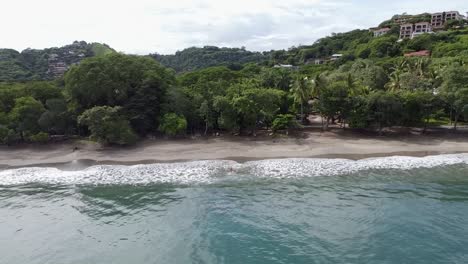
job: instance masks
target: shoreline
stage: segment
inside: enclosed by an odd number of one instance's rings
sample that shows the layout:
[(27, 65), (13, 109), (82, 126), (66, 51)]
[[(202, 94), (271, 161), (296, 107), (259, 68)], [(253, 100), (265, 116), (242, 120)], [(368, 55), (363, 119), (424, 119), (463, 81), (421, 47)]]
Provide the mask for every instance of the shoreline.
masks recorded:
[(426, 152), (422, 151), (420, 152), (405, 152), (383, 153), (361, 154), (332, 154), (313, 156), (289, 157), (280, 157), (282, 156), (266, 158), (238, 157), (229, 157), (214, 159), (191, 159), (169, 160), (147, 160), (125, 161), (102, 160), (82, 159), (74, 160), (65, 162), (49, 163), (40, 163), (21, 165), (10, 165), (0, 164), (0, 170), (17, 169), (21, 168), (48, 167), (56, 168), (67, 171), (79, 170), (94, 166), (105, 165), (117, 165), (128, 166), (152, 164), (173, 163), (179, 163), (199, 161), (222, 160), (234, 161), (239, 163), (243, 163), (251, 161), (270, 160), (292, 159), (296, 158), (301, 159), (342, 159), (355, 161), (376, 158), (391, 157), (395, 156), (414, 157), (422, 158), (422, 157), (442, 155), (453, 154), (459, 154), (468, 153), (468, 151), (454, 152), (447, 153), (443, 152)]
[(434, 135), (408, 135), (392, 137), (382, 137), (368, 136), (353, 132), (315, 132), (307, 131), (296, 137), (282, 137), (276, 138), (264, 136), (255, 138), (227, 136), (193, 139), (167, 140), (158, 139), (154, 140), (145, 140), (132, 147), (121, 148), (103, 147), (96, 143), (82, 140), (39, 146), (0, 147), (0, 169), (27, 167), (41, 167), (48, 166), (69, 169), (81, 168), (96, 165), (131, 165), (157, 163), (183, 162), (205, 160), (233, 160), (239, 162), (269, 159), (306, 158), (339, 159), (359, 160), (376, 157), (399, 156), (409, 156), (420, 157), (447, 154), (468, 153), (468, 137), (456, 134)]

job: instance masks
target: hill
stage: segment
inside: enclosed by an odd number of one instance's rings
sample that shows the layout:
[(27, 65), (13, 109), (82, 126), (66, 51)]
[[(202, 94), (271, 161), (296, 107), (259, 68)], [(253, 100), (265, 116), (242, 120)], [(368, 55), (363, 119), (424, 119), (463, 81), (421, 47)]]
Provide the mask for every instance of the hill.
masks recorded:
[[(400, 24), (407, 23), (430, 22), (431, 15), (427, 13), (416, 15), (396, 15), (380, 24), (378, 28), (387, 30), (382, 36), (374, 36), (372, 29), (359, 29), (344, 33), (334, 33), (318, 40), (314, 44), (292, 47), (287, 50), (274, 50), (267, 52), (257, 52), (249, 51), (244, 48), (231, 48), (211, 46), (206, 46), (201, 48), (193, 47), (179, 51), (172, 55), (163, 55), (155, 53), (149, 55), (164, 66), (173, 69), (178, 73), (190, 72), (211, 67), (224, 66), (234, 70), (241, 69), (243, 64), (252, 63), (271, 66), (278, 64), (289, 64), (297, 66), (320, 64), (328, 62), (333, 54), (339, 54), (339, 57), (331, 61), (337, 62), (327, 65), (336, 67), (350, 61), (361, 59), (370, 59), (382, 64), (411, 52), (428, 50), (433, 58), (452, 57), (468, 54), (468, 28), (466, 24), (466, 20), (452, 21), (433, 34), (421, 34), (413, 38), (400, 39)], [(77, 41), (72, 44), (58, 48), (51, 48), (42, 50), (28, 49), (21, 52), (10, 49), (0, 49), (0, 81), (50, 80), (61, 77), (70, 66), (90, 57), (104, 55), (115, 51), (107, 45), (98, 43), (87, 43), (83, 41)]]
[(63, 76), (64, 73), (70, 66), (79, 62), (85, 58), (107, 54), (115, 51), (107, 45), (98, 43), (89, 43), (82, 41), (76, 41), (72, 44), (61, 47), (51, 48), (41, 50), (35, 49), (26, 49), (21, 52), (11, 49), (0, 49), (0, 81), (14, 81), (37, 80), (48, 80)]
[(300, 65), (313, 63), (317, 59), (327, 59), (334, 54), (342, 54), (340, 64), (358, 59), (370, 59), (377, 60), (400, 57), (407, 53), (423, 50), (427, 50), (431, 52), (432, 56), (436, 58), (451, 57), (462, 55), (468, 55), (468, 28), (466, 20), (454, 21), (446, 23), (444, 27), (428, 34), (421, 34), (413, 38), (400, 39), (400, 24), (409, 23), (430, 22), (430, 14), (425, 13), (418, 15), (396, 15), (390, 19), (381, 23), (378, 28), (387, 28), (388, 30), (383, 36), (374, 36), (372, 29), (360, 30), (355, 30), (344, 33), (334, 33), (330, 36), (319, 39), (314, 44), (295, 47), (285, 50), (271, 51), (269, 60), (273, 63), (284, 63), (296, 65)]
[(229, 48), (223, 47), (221, 48), (213, 46), (206, 46), (202, 48), (193, 47), (176, 52), (174, 55), (167, 55), (151, 54), (150, 56), (154, 58), (163, 65), (167, 67), (172, 68), (177, 72), (184, 72), (196, 70), (214, 66), (227, 66), (231, 68), (244, 64), (253, 62), (258, 63), (266, 62), (269, 58), (262, 53), (249, 51), (244, 48)]

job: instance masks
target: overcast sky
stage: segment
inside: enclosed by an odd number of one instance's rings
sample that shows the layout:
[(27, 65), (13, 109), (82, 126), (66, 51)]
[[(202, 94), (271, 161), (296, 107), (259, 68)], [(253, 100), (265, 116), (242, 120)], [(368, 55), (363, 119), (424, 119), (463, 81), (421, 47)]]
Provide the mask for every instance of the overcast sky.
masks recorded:
[(468, 0), (431, 1), (379, 0), (239, 0), (88, 0), (70, 1), (66, 0), (0, 0), (0, 48), (12, 48), (20, 50), (30, 47), (38, 49), (65, 45), (77, 40), (106, 43), (118, 51), (136, 54), (159, 53), (168, 54), (188, 47), (210, 45), (234, 47), (244, 46), (248, 49), (261, 51), (275, 49), (282, 49), (303, 44), (310, 44), (319, 38), (326, 36), (333, 32), (344, 32), (358, 28), (369, 28), (390, 17), (394, 14), (403, 12), (414, 13), (456, 10), (465, 13), (468, 9)]

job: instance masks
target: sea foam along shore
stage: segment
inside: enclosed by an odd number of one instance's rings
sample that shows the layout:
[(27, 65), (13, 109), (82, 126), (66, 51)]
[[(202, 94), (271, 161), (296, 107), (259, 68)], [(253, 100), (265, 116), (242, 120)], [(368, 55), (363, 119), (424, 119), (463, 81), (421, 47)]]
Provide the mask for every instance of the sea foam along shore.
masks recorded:
[(281, 159), (254, 161), (243, 163), (225, 160), (197, 161), (173, 163), (164, 163), (128, 166), (120, 165), (99, 165), (75, 171), (64, 171), (56, 168), (46, 167), (38, 167), (11, 169), (0, 171), (0, 185), (6, 186), (32, 183), (51, 184), (124, 184), (139, 185), (159, 183), (184, 184), (206, 184), (222, 182), (227, 177), (231, 180), (236, 180), (240, 181), (249, 177), (277, 179), (343, 175), (368, 170), (394, 169), (405, 170), (421, 168), (431, 168), (441, 166), (447, 166), (459, 164), (468, 164), (468, 154), (452, 154), (422, 157), (403, 157), (399, 156), (365, 159), (356, 161), (343, 159)]
[(468, 142), (465, 136), (450, 135), (436, 136), (413, 136), (386, 138), (382, 137), (368, 137), (361, 135), (311, 132), (300, 138), (282, 138), (278, 139), (268, 138), (226, 138), (226, 137), (195, 140), (191, 139), (175, 140), (146, 140), (131, 148), (103, 148), (97, 144), (86, 141), (77, 141), (60, 144), (53, 144), (37, 147), (22, 147), (16, 148), (0, 147), (0, 167), (49, 166), (53, 164), (70, 163), (74, 161), (85, 160), (90, 161), (88, 166), (104, 164), (122, 164), (127, 165), (169, 162), (204, 160), (231, 160), (242, 161), (284, 158), (342, 158), (355, 160), (372, 157), (399, 156), (423, 156), (443, 154), (468, 153)]

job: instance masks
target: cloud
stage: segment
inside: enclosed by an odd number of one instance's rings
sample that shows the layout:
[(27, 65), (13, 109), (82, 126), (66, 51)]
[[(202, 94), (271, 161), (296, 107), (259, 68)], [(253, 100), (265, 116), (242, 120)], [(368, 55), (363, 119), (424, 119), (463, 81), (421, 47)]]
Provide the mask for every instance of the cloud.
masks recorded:
[(430, 12), (451, 9), (463, 11), (466, 0), (453, 0), (449, 2), (425, 1), (423, 6), (420, 2), (408, 2), (404, 0), (385, 1), (357, 0), (290, 0), (286, 1), (266, 0), (131, 0), (82, 0), (78, 2), (67, 0), (44, 0), (40, 1), (22, 0), (2, 0), (0, 21), (1, 27), (0, 47), (14, 48), (20, 50), (28, 47), (41, 48), (64, 45), (76, 40), (104, 42), (122, 52), (143, 54), (153, 52), (170, 53), (192, 46), (212, 45), (237, 47), (244, 46), (252, 50), (284, 49), (295, 45), (312, 43), (316, 40), (333, 32), (342, 32), (358, 28), (369, 28), (397, 13), (407, 12), (411, 13)]

